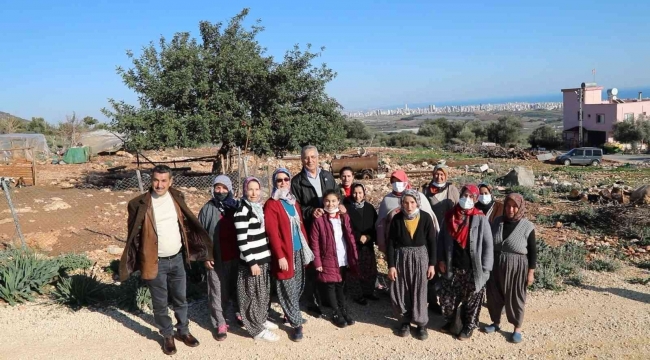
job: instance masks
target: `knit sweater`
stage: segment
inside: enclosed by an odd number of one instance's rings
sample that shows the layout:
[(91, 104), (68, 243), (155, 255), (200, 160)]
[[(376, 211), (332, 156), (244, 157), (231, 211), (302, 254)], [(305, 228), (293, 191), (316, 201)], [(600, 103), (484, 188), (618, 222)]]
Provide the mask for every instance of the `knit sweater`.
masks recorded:
[(494, 250), (497, 254), (501, 252), (520, 254), (527, 255), (529, 269), (535, 269), (537, 260), (536, 251), (535, 226), (529, 220), (524, 218), (517, 222), (506, 222), (502, 221), (502, 217), (497, 217), (493, 224), (493, 228)]
[(255, 215), (249, 204), (243, 201), (235, 214), (234, 220), (237, 236), (237, 242), (240, 252), (240, 259), (249, 266), (265, 264), (270, 262), (271, 256), (268, 241), (265, 230), (260, 221)]
[(437, 245), (436, 243), (438, 234), (430, 214), (421, 211), (419, 220), (415, 231), (414, 236), (409, 235), (403, 213), (396, 214), (391, 222), (387, 244), (387, 260), (389, 268), (396, 267), (395, 250), (402, 247), (413, 247), (426, 246), (429, 258), (429, 265), (435, 265)]

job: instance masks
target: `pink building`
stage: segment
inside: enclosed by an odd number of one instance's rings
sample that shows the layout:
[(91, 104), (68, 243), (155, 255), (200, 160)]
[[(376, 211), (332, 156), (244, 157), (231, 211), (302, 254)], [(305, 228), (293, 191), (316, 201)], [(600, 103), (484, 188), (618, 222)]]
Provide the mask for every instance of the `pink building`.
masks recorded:
[[(608, 92), (608, 99), (603, 100), (602, 95), (603, 87), (588, 83), (584, 91), (583, 108), (583, 132), (584, 146), (599, 146), (607, 142), (613, 142), (613, 124), (630, 119), (638, 119), (638, 116), (650, 114), (650, 98), (643, 99), (640, 92), (638, 99), (618, 99)], [(578, 147), (579, 131), (579, 94), (580, 88), (561, 89), (563, 96), (563, 137), (570, 147)]]

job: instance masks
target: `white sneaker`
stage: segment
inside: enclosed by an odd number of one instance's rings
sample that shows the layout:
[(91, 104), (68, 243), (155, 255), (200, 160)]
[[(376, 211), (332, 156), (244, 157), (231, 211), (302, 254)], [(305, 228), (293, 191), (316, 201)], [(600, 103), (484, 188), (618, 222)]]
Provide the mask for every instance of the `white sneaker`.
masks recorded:
[(264, 324), (265, 329), (270, 330), (276, 330), (280, 328), (274, 323), (267, 320)]
[(275, 342), (279, 340), (279, 336), (268, 330), (265, 330), (261, 332), (261, 333), (254, 337), (254, 340), (259, 341)]

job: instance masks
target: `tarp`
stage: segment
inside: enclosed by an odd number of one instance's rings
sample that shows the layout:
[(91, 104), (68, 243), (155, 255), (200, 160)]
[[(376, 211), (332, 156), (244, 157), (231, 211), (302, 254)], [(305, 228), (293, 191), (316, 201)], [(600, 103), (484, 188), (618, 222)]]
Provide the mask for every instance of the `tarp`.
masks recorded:
[[(26, 159), (32, 161), (35, 155), (37, 159), (40, 157), (45, 158), (49, 158), (51, 154), (45, 136), (42, 134), (27, 134), (16, 133), (12, 134), (0, 134), (0, 159), (7, 161), (16, 158)], [(32, 150), (11, 150), (14, 149), (24, 149), (26, 148)]]
[(115, 152), (121, 150), (123, 147), (123, 141), (117, 136), (125, 137), (117, 133), (117, 135), (107, 130), (98, 130), (90, 132), (81, 135), (80, 142), (83, 146), (89, 146), (92, 152), (92, 155), (96, 155), (103, 152)]
[(62, 160), (67, 164), (76, 164), (85, 163), (90, 160), (90, 148), (86, 146), (82, 147), (77, 147), (69, 148), (66, 152)]

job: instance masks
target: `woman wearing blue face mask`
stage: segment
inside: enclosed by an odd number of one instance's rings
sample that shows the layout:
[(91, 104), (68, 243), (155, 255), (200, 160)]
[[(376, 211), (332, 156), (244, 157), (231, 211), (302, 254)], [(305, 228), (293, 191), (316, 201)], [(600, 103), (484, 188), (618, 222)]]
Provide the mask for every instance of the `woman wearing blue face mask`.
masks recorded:
[(442, 330), (451, 333), (458, 314), (462, 320), (462, 330), (457, 334), (454, 330), (452, 335), (457, 336), (459, 340), (467, 340), (471, 337), (474, 330), (478, 327), (480, 310), (485, 293), (485, 285), (490, 276), (494, 259), (492, 230), (486, 217), (475, 205), (479, 195), (479, 188), (474, 184), (463, 186), (458, 204), (446, 215), (438, 240), (438, 267), (443, 277), (440, 299), (443, 314), (447, 319), (447, 323)]
[(484, 183), (478, 185), (480, 194), (479, 195), (477, 204), (476, 202), (476, 207), (483, 212), (488, 219), (491, 224), (492, 224), (495, 218), (503, 215), (504, 210), (504, 206), (502, 202), (495, 200), (492, 194), (492, 186)]
[[(392, 191), (384, 197), (379, 207), (378, 214), (378, 218), (376, 223), (377, 235), (377, 246), (381, 252), (386, 252), (386, 241), (389, 231), (388, 226), (394, 215), (401, 210), (401, 198), (405, 190), (412, 189), (407, 174), (402, 170), (396, 170), (390, 175), (390, 180)], [(421, 205), (420, 210), (425, 212), (432, 216), (436, 231), (439, 231), (439, 224), (432, 210), (429, 202), (421, 192), (417, 192)]]

